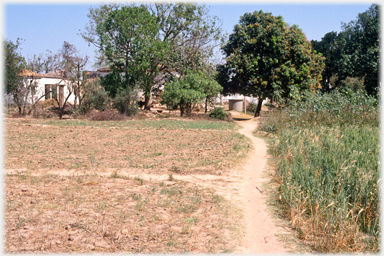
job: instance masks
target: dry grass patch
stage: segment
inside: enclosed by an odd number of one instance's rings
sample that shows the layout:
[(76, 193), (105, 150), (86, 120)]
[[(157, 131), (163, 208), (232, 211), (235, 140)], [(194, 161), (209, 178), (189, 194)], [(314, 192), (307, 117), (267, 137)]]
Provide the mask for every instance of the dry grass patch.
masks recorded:
[(83, 175), (79, 176), (59, 176), (55, 175), (33, 176), (28, 173), (19, 173), (6, 176), (6, 240), (5, 249), (7, 253), (74, 252), (121, 252), (144, 253), (181, 253), (188, 252), (209, 253), (232, 252), (239, 243), (239, 228), (235, 221), (241, 218), (240, 213), (230, 206), (226, 200), (209, 189), (198, 187), (191, 183), (180, 181), (161, 181), (143, 180), (139, 176), (131, 177), (121, 176), (117, 173), (108, 177)]
[[(241, 228), (237, 222), (242, 219), (241, 212), (211, 189), (175, 179), (172, 174), (218, 174), (226, 172), (246, 154), (250, 145), (245, 136), (236, 133), (235, 125), (222, 122), (171, 120), (104, 122), (94, 122), (86, 120), (65, 120), (7, 119), (5, 129), (6, 205), (5, 249), (7, 253), (112, 252), (150, 253), (218, 253), (235, 251), (240, 242)], [(139, 173), (143, 175), (126, 176), (130, 173)]]
[(46, 170), (59, 169), (94, 170), (98, 171), (108, 168), (127, 168), (143, 170), (153, 173), (163, 173), (173, 168), (179, 170), (180, 174), (195, 173), (209, 173), (214, 174), (225, 171), (234, 165), (236, 158), (245, 154), (250, 146), (244, 135), (237, 134), (234, 130), (194, 129), (180, 129), (164, 128), (143, 124), (146, 128), (139, 128), (140, 120), (133, 123), (137, 128), (125, 127), (62, 126), (50, 125), (45, 125), (32, 120), (33, 123), (25, 123), (21, 120), (6, 123), (6, 169)]

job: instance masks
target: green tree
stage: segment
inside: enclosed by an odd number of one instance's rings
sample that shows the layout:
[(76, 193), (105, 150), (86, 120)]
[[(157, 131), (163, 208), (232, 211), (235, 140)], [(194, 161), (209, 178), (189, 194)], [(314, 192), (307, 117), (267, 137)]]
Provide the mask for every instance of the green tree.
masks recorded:
[(327, 92), (335, 88), (331, 79), (331, 78), (337, 74), (337, 69), (336, 60), (339, 59), (336, 47), (337, 32), (333, 31), (324, 35), (321, 41), (312, 40), (311, 42), (313, 49), (320, 53), (322, 53), (325, 58), (325, 66), (324, 70), (322, 74), (322, 82), (321, 80), (322, 87), (322, 91)]
[(379, 5), (373, 4), (366, 12), (358, 14), (358, 20), (343, 25), (343, 30), (340, 36), (340, 49), (342, 49), (342, 54), (341, 58), (337, 63), (339, 66), (339, 72), (338, 72), (340, 80), (344, 80), (347, 76), (364, 78), (365, 89), (369, 95), (373, 95), (377, 94), (378, 86), (379, 52), (380, 51), (379, 44), (380, 23), (379, 20)]
[(293, 90), (301, 92), (307, 90), (315, 90), (321, 87), (320, 83), (323, 66), (323, 57), (313, 51), (310, 44), (300, 29), (295, 25), (290, 27), (284, 22), (281, 16), (275, 17), (270, 13), (257, 12), (251, 13), (247, 13), (242, 16), (239, 23), (234, 28), (234, 32), (230, 35), (229, 40), (222, 48), (227, 58), (226, 64), (218, 66), (218, 81), (223, 85), (225, 92), (236, 92), (259, 97), (259, 101), (255, 115), (259, 117), (262, 100), (267, 97), (284, 98), (293, 95), (289, 93)]
[(20, 46), (22, 39), (17, 38), (16, 43), (6, 40), (3, 41), (3, 45), (5, 52), (5, 70), (4, 75), (5, 73), (5, 91), (7, 94), (12, 93), (16, 91), (16, 89), (20, 87), (21, 80), (19, 75), (26, 64), (24, 57), (19, 53)]
[(376, 95), (378, 91), (379, 47), (379, 37), (380, 27), (379, 16), (380, 8), (378, 4), (373, 4), (367, 11), (359, 14), (356, 20), (342, 24), (342, 31), (338, 34), (334, 32), (327, 33), (320, 42), (312, 41), (313, 47), (319, 52), (323, 53), (326, 58), (326, 68), (323, 74), (323, 85), (327, 90), (332, 76), (336, 81), (332, 89), (349, 84), (345, 79), (363, 79), (366, 92), (371, 95)]
[(109, 12), (105, 20), (97, 26), (96, 30), (100, 39), (100, 48), (111, 64), (111, 68), (114, 72), (113, 77), (116, 78), (116, 73), (123, 73), (122, 82), (119, 87), (123, 89), (133, 88), (134, 84), (141, 83), (146, 99), (150, 97), (152, 87), (154, 78), (158, 75), (159, 70), (155, 65), (157, 59), (162, 57), (164, 45), (161, 40), (156, 39), (159, 30), (159, 26), (155, 17), (152, 16), (148, 10), (142, 7), (126, 7), (124, 6), (119, 9), (113, 10)]
[(169, 107), (180, 106), (181, 117), (186, 113), (186, 116), (190, 116), (193, 108), (195, 105), (203, 100), (208, 96), (220, 93), (222, 89), (220, 85), (215, 81), (211, 79), (205, 74), (201, 72), (195, 72), (189, 71), (187, 75), (180, 78), (176, 78), (172, 81), (166, 84), (162, 96), (163, 102)]
[[(155, 16), (157, 26), (156, 35), (153, 35), (150, 27), (148, 31), (142, 30), (141, 36), (149, 40), (147, 45), (152, 48), (144, 49), (138, 49), (137, 56), (138, 62), (147, 64), (141, 66), (141, 72), (146, 74), (142, 78), (139, 84), (141, 88), (144, 92), (146, 109), (150, 109), (150, 96), (151, 92), (156, 90), (165, 83), (170, 81), (176, 74), (185, 75), (188, 70), (204, 70), (208, 58), (212, 56), (214, 47), (217, 46), (222, 38), (222, 31), (220, 22), (217, 17), (209, 17), (208, 10), (204, 5), (200, 5), (187, 3), (155, 3), (153, 4), (136, 6), (133, 4), (126, 6), (115, 4), (103, 5), (98, 8), (91, 9), (88, 16), (91, 22), (82, 34), (83, 38), (100, 49), (101, 53), (105, 54), (103, 47), (103, 41), (98, 30), (100, 24), (105, 24), (111, 13), (126, 8), (141, 8), (146, 10), (151, 13), (152, 18), (147, 15), (139, 22), (144, 22), (145, 18), (152, 20)], [(120, 80), (116, 73), (106, 78), (111, 81), (105, 82), (110, 86), (115, 81)], [(106, 62), (107, 65), (117, 65), (109, 58), (104, 59), (101, 55), (99, 59)], [(111, 91), (111, 95), (116, 93), (117, 89)], [(125, 67), (124, 63), (121, 63), (121, 68)]]
[(18, 108), (19, 114), (22, 114), (22, 108), (25, 102), (25, 95), (28, 90), (26, 87), (26, 83), (20, 75), (23, 69), (26, 65), (26, 62), (24, 58), (19, 52), (20, 47), (22, 40), (18, 38), (15, 43), (9, 40), (4, 40), (3, 45), (5, 52), (5, 64), (4, 68), (5, 80), (4, 84), (5, 86), (5, 93), (12, 96), (14, 102)]

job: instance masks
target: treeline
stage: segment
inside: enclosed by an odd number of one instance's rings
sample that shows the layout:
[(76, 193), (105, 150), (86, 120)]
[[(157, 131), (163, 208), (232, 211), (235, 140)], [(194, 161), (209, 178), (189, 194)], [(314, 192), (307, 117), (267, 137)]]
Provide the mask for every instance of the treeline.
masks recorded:
[(312, 40), (311, 42), (314, 49), (318, 52), (322, 53), (325, 58), (325, 68), (322, 74), (322, 90), (326, 92), (330, 91), (336, 88), (349, 87), (355, 90), (360, 89), (364, 90), (370, 95), (378, 96), (379, 90), (379, 77), (380, 31), (380, 8), (378, 4), (372, 4), (372, 6), (365, 12), (359, 14), (357, 19), (348, 23), (343, 23), (342, 27), (342, 31), (338, 33), (334, 31), (325, 34), (321, 41)]

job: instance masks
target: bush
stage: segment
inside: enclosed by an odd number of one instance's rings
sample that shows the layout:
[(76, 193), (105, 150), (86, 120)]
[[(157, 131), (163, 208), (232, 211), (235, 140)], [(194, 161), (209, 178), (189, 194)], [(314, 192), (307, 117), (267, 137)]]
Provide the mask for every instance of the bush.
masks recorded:
[(217, 119), (224, 120), (226, 117), (226, 112), (221, 108), (217, 107), (215, 108), (214, 109), (210, 114), (210, 118), (211, 117), (215, 119)]
[(100, 83), (100, 79), (94, 79), (96, 80), (89, 81), (84, 87), (84, 97), (81, 102), (80, 111), (80, 112), (85, 113), (86, 113), (93, 109), (96, 109), (102, 112), (106, 109), (110, 102), (110, 100), (107, 93)]
[(119, 113), (124, 114), (128, 116), (133, 116), (137, 114), (138, 112), (138, 108), (137, 99), (138, 99), (136, 90), (131, 89), (119, 89), (117, 93), (115, 98), (113, 100), (113, 107), (117, 109)]
[(93, 114), (90, 116), (90, 120), (97, 121), (119, 121), (126, 120), (127, 117), (123, 114), (119, 113), (115, 110), (110, 109), (102, 112), (91, 113)]
[(52, 98), (53, 99), (48, 99), (41, 102), (43, 107), (43, 108), (58, 107), (58, 103), (56, 99)]
[(215, 95), (222, 90), (221, 86), (215, 81), (211, 78), (205, 74), (201, 72), (194, 72), (190, 71), (187, 75), (176, 79), (164, 85), (164, 91), (162, 95), (162, 103), (167, 105), (168, 109), (173, 108), (176, 106), (180, 106), (180, 115), (191, 116), (192, 110), (194, 106), (211, 95)]
[(249, 103), (246, 108), (247, 110), (247, 111), (255, 113), (257, 108), (257, 103), (256, 101), (253, 101), (249, 102)]

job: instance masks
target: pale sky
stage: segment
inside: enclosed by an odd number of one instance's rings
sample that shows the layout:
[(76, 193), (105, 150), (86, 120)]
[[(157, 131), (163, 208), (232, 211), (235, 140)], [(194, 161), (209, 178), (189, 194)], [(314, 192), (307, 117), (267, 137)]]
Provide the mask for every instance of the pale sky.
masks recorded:
[[(22, 38), (25, 40), (21, 46), (21, 54), (27, 59), (32, 58), (34, 54), (44, 53), (49, 50), (55, 53), (61, 49), (64, 41), (74, 44), (81, 54), (90, 56), (90, 65), (86, 68), (89, 70), (94, 70), (91, 64), (94, 64), (94, 54), (95, 48), (87, 44), (78, 33), (84, 29), (89, 20), (87, 16), (90, 7), (96, 7), (101, 4), (98, 2), (85, 2), (78, 4), (71, 2), (67, 4), (37, 3), (32, 3), (24, 2), (18, 3), (11, 2), (3, 4), (3, 38), (15, 42), (17, 38)], [(320, 40), (327, 33), (333, 31), (341, 32), (341, 22), (347, 23), (357, 19), (358, 14), (366, 11), (371, 6), (371, 2), (333, 4), (329, 3), (323, 4), (308, 4), (300, 3), (290, 4), (286, 2), (268, 4), (255, 2), (242, 2), (234, 4), (233, 2), (224, 3), (210, 2), (205, 3), (210, 9), (210, 15), (218, 16), (222, 20), (224, 32), (230, 34), (233, 30), (234, 25), (238, 23), (240, 18), (244, 13), (257, 11), (270, 12), (275, 16), (281, 15), (286, 23), (290, 25), (297, 24), (306, 35), (308, 40)]]

